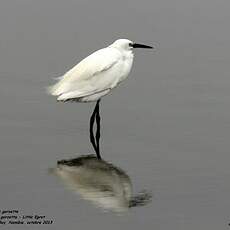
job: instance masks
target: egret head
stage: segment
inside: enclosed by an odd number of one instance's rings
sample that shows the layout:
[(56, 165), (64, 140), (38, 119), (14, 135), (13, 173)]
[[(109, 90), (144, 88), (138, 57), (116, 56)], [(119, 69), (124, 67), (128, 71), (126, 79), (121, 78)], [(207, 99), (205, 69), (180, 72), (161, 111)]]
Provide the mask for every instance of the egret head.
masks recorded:
[(134, 42), (127, 39), (120, 39), (116, 40), (113, 44), (112, 42), (111, 47), (113, 47), (124, 50), (132, 50), (134, 48), (142, 48), (153, 49), (153, 47), (146, 45), (135, 43)]

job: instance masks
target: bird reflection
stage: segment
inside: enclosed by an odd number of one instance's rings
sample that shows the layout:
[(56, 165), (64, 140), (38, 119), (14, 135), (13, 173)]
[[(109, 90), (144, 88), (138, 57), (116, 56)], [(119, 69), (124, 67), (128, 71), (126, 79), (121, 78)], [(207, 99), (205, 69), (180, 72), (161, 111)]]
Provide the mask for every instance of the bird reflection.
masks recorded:
[(57, 167), (52, 170), (52, 172), (64, 181), (66, 185), (70, 188), (75, 192), (81, 195), (83, 199), (90, 201), (97, 206), (105, 210), (117, 212), (123, 212), (128, 210), (133, 207), (139, 206), (143, 206), (151, 201), (151, 194), (145, 191), (141, 192), (134, 196), (132, 194), (132, 184), (129, 176), (121, 169), (101, 159), (99, 159), (93, 155), (80, 156), (80, 157), (68, 160), (61, 160), (57, 162)]

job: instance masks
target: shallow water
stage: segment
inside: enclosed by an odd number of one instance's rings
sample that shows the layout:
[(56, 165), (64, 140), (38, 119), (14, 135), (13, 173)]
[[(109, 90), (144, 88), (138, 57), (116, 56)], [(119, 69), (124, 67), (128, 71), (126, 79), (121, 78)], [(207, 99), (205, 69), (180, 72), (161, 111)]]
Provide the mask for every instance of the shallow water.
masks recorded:
[[(40, 213), (55, 221), (52, 225), (33, 228), (64, 229), (115, 229), (119, 227), (123, 229), (165, 229), (229, 229), (230, 215), (229, 184), (230, 164), (230, 91), (229, 64), (230, 58), (229, 3), (223, 0), (217, 1), (198, 0), (192, 1), (173, 0), (159, 1), (92, 1), (44, 1), (12, 0), (0, 2), (0, 106), (0, 143), (1, 149), (0, 172), (0, 209), (18, 209), (24, 214)], [(132, 72), (128, 80), (101, 101), (102, 128), (101, 152), (103, 159), (122, 169), (129, 177), (132, 182), (134, 195), (143, 190), (151, 193), (153, 199), (144, 206), (132, 208), (128, 211), (119, 215), (99, 208), (66, 187), (56, 176), (49, 173), (49, 169), (57, 167), (57, 161), (92, 154), (93, 150), (90, 144), (88, 130), (89, 118), (95, 104), (56, 103), (55, 99), (46, 94), (45, 87), (52, 83), (52, 78), (61, 75), (88, 54), (120, 37), (125, 37), (146, 44), (158, 44), (157, 53), (146, 50), (137, 50)], [(15, 229), (24, 229), (26, 226), (15, 226)]]

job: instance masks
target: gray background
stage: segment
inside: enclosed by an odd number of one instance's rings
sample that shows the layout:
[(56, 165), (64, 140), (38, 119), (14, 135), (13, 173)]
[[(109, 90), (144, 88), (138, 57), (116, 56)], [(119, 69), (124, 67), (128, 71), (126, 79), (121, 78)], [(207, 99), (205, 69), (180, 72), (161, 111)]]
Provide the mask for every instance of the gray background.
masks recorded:
[[(86, 0), (1, 0), (0, 5), (0, 141), (1, 150), (0, 171), (0, 208), (15, 208), (26, 214), (40, 213), (54, 220), (55, 224), (48, 227), (35, 226), (32, 228), (67, 229), (183, 229), (229, 229), (230, 215), (230, 186), (229, 182), (230, 170), (230, 77), (230, 29), (230, 2), (225, 0), (144, 0), (140, 1), (122, 0), (111, 1), (101, 0), (90, 1)], [(130, 210), (127, 214), (120, 216), (109, 213), (105, 213), (64, 188), (57, 178), (48, 174), (47, 169), (56, 165), (56, 161), (93, 151), (88, 139), (88, 120), (94, 104), (68, 104), (56, 103), (55, 99), (47, 95), (45, 87), (52, 83), (52, 77), (61, 75), (90, 53), (111, 43), (121, 37), (147, 44), (158, 44), (157, 53), (146, 50), (137, 50), (133, 69), (129, 79), (102, 100), (102, 154), (104, 158), (126, 171), (132, 179), (135, 191), (144, 189), (151, 190), (153, 194), (153, 201), (146, 206)]]

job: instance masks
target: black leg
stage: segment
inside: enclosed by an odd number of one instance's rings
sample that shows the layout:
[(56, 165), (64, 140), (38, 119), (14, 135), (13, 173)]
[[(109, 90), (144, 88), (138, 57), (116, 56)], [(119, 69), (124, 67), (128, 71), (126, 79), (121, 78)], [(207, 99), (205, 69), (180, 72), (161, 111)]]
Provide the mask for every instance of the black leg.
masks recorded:
[(95, 151), (96, 153), (97, 151), (97, 147), (95, 141), (93, 129), (94, 124), (95, 120), (96, 111), (97, 105), (96, 105), (90, 119), (90, 140), (92, 144)]
[(97, 104), (96, 121), (97, 125), (96, 136), (97, 150), (96, 154), (97, 153), (98, 160), (99, 159), (101, 159), (100, 152), (100, 119), (101, 121), (100, 114), (100, 107), (99, 109), (100, 103), (99, 105), (100, 101), (101, 100), (98, 100)]
[[(100, 138), (100, 119), (99, 108), (99, 104), (100, 100), (98, 100), (95, 107), (90, 119), (90, 140), (96, 153), (98, 159), (101, 159), (100, 152), (99, 142)], [(96, 143), (95, 141), (94, 132), (93, 127), (94, 129), (94, 124), (96, 118), (97, 125), (96, 136)]]

